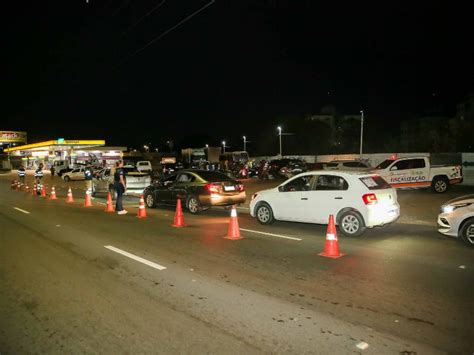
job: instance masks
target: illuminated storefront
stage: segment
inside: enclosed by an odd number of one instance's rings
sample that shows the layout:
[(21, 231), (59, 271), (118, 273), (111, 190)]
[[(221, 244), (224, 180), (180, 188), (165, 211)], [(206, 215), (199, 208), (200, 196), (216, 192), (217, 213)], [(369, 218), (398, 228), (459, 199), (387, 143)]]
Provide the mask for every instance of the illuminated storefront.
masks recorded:
[(3, 150), (10, 155), (11, 160), (14, 165), (22, 164), (26, 167), (32, 169), (36, 167), (41, 163), (46, 167), (50, 167), (55, 162), (64, 162), (70, 165), (79, 164), (83, 164), (89, 161), (93, 161), (102, 166), (106, 166), (111, 165), (122, 157), (126, 147), (105, 147), (105, 140), (70, 140), (59, 138), (59, 139), (7, 148)]

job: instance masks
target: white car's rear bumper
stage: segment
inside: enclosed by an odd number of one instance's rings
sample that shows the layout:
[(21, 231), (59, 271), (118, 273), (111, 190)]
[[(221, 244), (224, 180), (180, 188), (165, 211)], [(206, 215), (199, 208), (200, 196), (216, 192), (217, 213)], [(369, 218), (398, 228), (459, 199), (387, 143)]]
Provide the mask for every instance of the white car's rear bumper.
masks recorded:
[(367, 206), (368, 210), (367, 211), (367, 215), (366, 226), (370, 228), (373, 227), (381, 226), (392, 223), (398, 219), (400, 215), (400, 207), (398, 203), (397, 204), (383, 205), (379, 205)]

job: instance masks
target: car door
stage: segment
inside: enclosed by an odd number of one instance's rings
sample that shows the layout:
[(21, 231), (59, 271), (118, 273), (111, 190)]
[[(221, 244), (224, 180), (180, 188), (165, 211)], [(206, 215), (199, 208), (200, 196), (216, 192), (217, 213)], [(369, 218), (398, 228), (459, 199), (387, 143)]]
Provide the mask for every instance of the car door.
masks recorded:
[(69, 174), (70, 180), (76, 180), (77, 172), (80, 170), (78, 169), (73, 169)]
[(173, 188), (176, 182), (177, 175), (176, 174), (168, 177), (160, 181), (157, 185), (155, 190), (156, 198), (157, 202), (162, 203), (174, 203), (173, 195), (172, 194)]
[(178, 174), (176, 181), (171, 188), (173, 201), (179, 198), (184, 201), (186, 200), (189, 190), (190, 185), (195, 181), (196, 177), (192, 174), (188, 172), (182, 172)]
[(351, 206), (352, 204), (350, 200), (349, 185), (346, 179), (339, 175), (335, 174), (322, 174), (316, 177), (315, 181), (312, 185), (312, 190), (308, 194), (308, 206), (305, 213), (307, 214), (306, 218), (308, 222), (322, 224), (328, 223), (329, 215), (333, 214), (334, 218), (341, 209), (341, 208)]
[(395, 187), (417, 187), (415, 186), (430, 184), (428, 183), (429, 177), (429, 168), (426, 166), (425, 159), (421, 158), (413, 158), (411, 159), (406, 159), (400, 160), (395, 163), (390, 167), (390, 171), (388, 179), (387, 179), (390, 184)]
[(274, 193), (271, 199), (270, 204), (276, 219), (280, 220), (306, 222), (307, 220), (308, 212), (307, 214), (309, 196), (308, 195), (311, 190), (313, 175), (309, 174), (309, 175), (298, 176), (289, 180), (284, 184), (279, 186), (279, 191)]

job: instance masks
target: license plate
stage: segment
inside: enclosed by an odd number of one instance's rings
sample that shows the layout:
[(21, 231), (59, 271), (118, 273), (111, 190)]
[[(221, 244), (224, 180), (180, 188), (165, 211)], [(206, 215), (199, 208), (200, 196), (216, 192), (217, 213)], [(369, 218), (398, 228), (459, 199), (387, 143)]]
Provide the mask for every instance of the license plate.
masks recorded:
[(233, 186), (224, 186), (224, 191), (235, 191), (235, 187)]

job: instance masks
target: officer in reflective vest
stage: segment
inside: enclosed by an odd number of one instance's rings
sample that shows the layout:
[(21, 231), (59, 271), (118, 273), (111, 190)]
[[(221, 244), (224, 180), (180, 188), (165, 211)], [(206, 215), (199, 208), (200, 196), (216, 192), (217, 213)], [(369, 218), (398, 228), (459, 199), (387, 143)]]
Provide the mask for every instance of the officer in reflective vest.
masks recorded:
[(25, 182), (26, 171), (23, 165), (20, 165), (17, 172), (18, 174), (19, 180), (22, 186), (23, 184), (24, 186)]
[(36, 184), (37, 184), (37, 193), (40, 194), (42, 189), (41, 181), (43, 176), (43, 165), (41, 162), (38, 167), (35, 171), (34, 175)]
[(86, 184), (86, 189), (89, 194), (92, 194), (92, 181), (93, 173), (92, 168), (90, 163), (87, 163), (86, 167), (84, 171), (85, 182)]

